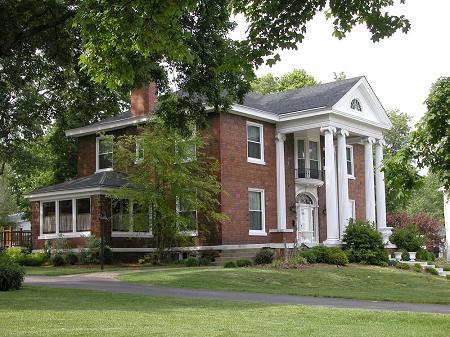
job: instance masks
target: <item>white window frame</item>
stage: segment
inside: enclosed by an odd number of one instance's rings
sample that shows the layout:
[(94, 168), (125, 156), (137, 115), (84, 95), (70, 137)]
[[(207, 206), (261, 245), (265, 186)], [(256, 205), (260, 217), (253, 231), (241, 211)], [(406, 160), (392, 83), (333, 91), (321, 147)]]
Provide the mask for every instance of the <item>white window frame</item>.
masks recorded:
[(313, 142), (317, 143), (318, 170), (321, 171), (322, 169), (322, 159), (321, 148), (320, 139), (318, 138), (299, 137), (295, 137), (294, 141), (295, 161), (294, 165), (296, 172), (299, 168), (298, 167), (298, 140), (302, 140), (304, 141), (305, 151), (305, 170), (309, 170), (311, 169), (310, 164), (309, 143), (310, 141)]
[[(196, 229), (194, 230), (188, 230), (180, 231), (181, 234), (185, 236), (189, 236), (194, 237), (198, 236), (198, 211), (196, 208), (195, 210), (191, 210), (191, 211), (195, 211), (196, 215)], [(177, 195), (176, 200), (176, 211), (178, 215), (181, 211), (180, 203), (180, 199)]]
[[(149, 208), (149, 231), (147, 232), (135, 232), (133, 226), (134, 206), (133, 201), (130, 199), (128, 200), (129, 204), (129, 208), (128, 212), (130, 217), (130, 223), (129, 230), (127, 231), (113, 231), (112, 228), (112, 218), (111, 221), (111, 237), (120, 237), (124, 238), (131, 237), (152, 238), (153, 237), (152, 230), (152, 209), (150, 205)], [(111, 205), (111, 217), (112, 215), (112, 204)], [(112, 199), (111, 202), (112, 203)]]
[[(353, 97), (350, 101), (350, 109), (359, 113), (363, 112), (363, 106), (361, 100), (357, 97)], [(353, 100), (354, 101), (356, 100), (357, 101), (361, 109), (361, 110), (356, 109), (352, 107)]]
[[(261, 124), (248, 121), (246, 123), (246, 138), (247, 162), (257, 164), (261, 165), (265, 165), (266, 164), (264, 158), (264, 128), (262, 124)], [(260, 136), (260, 144), (259, 142), (261, 149), (261, 159), (249, 157), (248, 148), (248, 142), (257, 143), (249, 140), (248, 133), (248, 127), (250, 126), (257, 127), (259, 128)]]
[[(248, 188), (248, 193), (250, 192), (256, 192), (261, 194), (261, 208), (262, 216), (261, 218), (262, 226), (261, 230), (250, 230), (250, 227), (249, 230), (249, 236), (267, 236), (266, 228), (265, 223), (265, 193), (264, 189), (256, 188)], [(249, 207), (248, 200), (248, 194), (247, 195), (247, 216), (248, 218), (248, 213), (251, 211)], [(249, 227), (250, 223), (249, 222), (249, 217), (247, 221)]]
[[(76, 213), (77, 207), (76, 209), (77, 200), (80, 199), (90, 198), (90, 196), (79, 196), (71, 198), (65, 197), (51, 199), (39, 200), (40, 208), (39, 234), (38, 239), (55, 239), (59, 237), (69, 238), (84, 237), (91, 235), (91, 231), (82, 231), (78, 232), (76, 224)], [(59, 232), (59, 222), (60, 212), (59, 201), (70, 200), (72, 201), (72, 232)], [(55, 202), (55, 233), (43, 233), (43, 224), (44, 220), (43, 211), (43, 203), (47, 203), (50, 202)], [(91, 216), (91, 229), (92, 227), (92, 212), (90, 212)]]
[(144, 154), (144, 149), (142, 149), (142, 157), (140, 157), (140, 151), (142, 146), (140, 146), (140, 144), (143, 140), (143, 137), (136, 137), (135, 146), (135, 164), (139, 164), (143, 162), (145, 153)]
[(355, 200), (351, 199), (349, 199), (349, 203), (350, 209), (349, 214), (350, 212), (350, 217), (354, 220), (356, 220), (356, 204)]
[[(110, 137), (113, 139), (114, 139), (113, 135), (106, 135), (102, 136), (96, 137), (96, 172), (112, 171), (113, 169), (113, 167), (101, 169), (99, 169), (99, 142), (100, 140), (105, 138)], [(113, 150), (111, 153), (113, 154)]]
[[(354, 164), (354, 150), (352, 145), (346, 145), (346, 169), (347, 175), (349, 179), (355, 179)], [(347, 164), (349, 160), (348, 161), (347, 154), (347, 148), (350, 149), (351, 163), (351, 174), (348, 174), (347, 168)]]

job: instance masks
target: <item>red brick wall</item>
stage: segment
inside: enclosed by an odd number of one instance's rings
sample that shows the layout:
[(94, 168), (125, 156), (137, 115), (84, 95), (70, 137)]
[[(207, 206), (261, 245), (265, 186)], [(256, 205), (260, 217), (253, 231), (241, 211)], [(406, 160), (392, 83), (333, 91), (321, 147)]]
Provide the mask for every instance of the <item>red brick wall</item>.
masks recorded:
[(221, 130), (220, 134), (221, 144), (221, 158), (222, 210), (230, 219), (223, 225), (222, 234), (222, 244), (232, 244), (263, 243), (270, 242), (270, 236), (249, 236), (248, 213), (248, 188), (260, 188), (265, 190), (265, 225), (267, 233), (271, 229), (276, 228), (276, 179), (275, 144), (275, 125), (267, 122), (253, 121), (264, 125), (264, 153), (265, 165), (260, 165), (247, 162), (247, 139), (246, 124), (247, 118), (223, 112), (221, 116)]
[(32, 213), (31, 222), (32, 239), (32, 243), (33, 249), (40, 249), (35, 247), (40, 247), (40, 243), (38, 239), (40, 232), (40, 204), (38, 201), (34, 201), (32, 202), (31, 203), (31, 209)]
[(355, 179), (349, 179), (349, 199), (355, 200), (355, 211), (357, 219), (365, 219), (365, 175), (364, 152), (364, 146), (360, 144), (354, 144), (353, 147), (354, 163), (354, 167)]

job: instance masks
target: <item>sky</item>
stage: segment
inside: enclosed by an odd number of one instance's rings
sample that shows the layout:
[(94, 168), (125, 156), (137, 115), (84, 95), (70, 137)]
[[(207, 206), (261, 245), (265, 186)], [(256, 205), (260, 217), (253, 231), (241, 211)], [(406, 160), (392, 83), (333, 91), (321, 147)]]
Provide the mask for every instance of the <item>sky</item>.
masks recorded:
[[(333, 81), (333, 72), (344, 72), (348, 78), (362, 75), (366, 77), (386, 110), (398, 109), (411, 115), (415, 124), (426, 111), (424, 103), (433, 82), (442, 76), (450, 76), (450, 21), (448, 17), (450, 10), (450, 0), (406, 0), (405, 4), (397, 4), (387, 10), (394, 14), (404, 14), (410, 21), (412, 27), (406, 35), (398, 31), (391, 37), (375, 43), (370, 40), (370, 34), (364, 26), (357, 26), (345, 39), (339, 40), (331, 35), (333, 30), (331, 21), (326, 19), (324, 14), (320, 13), (308, 24), (304, 42), (298, 45), (298, 51), (280, 51), (281, 59), (274, 67), (263, 66), (257, 70), (257, 75), (261, 76), (270, 73), (278, 77), (296, 68), (302, 68), (323, 83)], [(246, 29), (245, 21), (240, 16), (237, 20), (239, 25), (233, 34), (235, 38), (243, 37)]]

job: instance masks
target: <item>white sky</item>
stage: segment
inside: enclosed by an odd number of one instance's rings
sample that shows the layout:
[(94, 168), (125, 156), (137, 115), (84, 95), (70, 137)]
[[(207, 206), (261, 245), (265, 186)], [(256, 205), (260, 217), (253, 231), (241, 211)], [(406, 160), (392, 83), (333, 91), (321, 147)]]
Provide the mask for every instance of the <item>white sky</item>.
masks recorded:
[[(404, 14), (410, 21), (412, 26), (407, 35), (398, 32), (391, 37), (374, 44), (370, 39), (370, 34), (364, 26), (358, 26), (342, 41), (332, 36), (332, 25), (330, 20), (326, 20), (323, 13), (318, 14), (309, 24), (304, 42), (300, 44), (297, 51), (281, 51), (281, 61), (271, 68), (265, 65), (256, 71), (258, 76), (264, 75), (270, 72), (276, 76), (280, 76), (291, 71), (295, 68), (302, 68), (318, 80), (324, 82), (333, 81), (333, 73), (344, 71), (348, 78), (361, 75), (365, 75), (386, 110), (397, 109), (413, 116), (413, 123), (417, 122), (427, 109), (423, 103), (427, 96), (432, 83), (442, 76), (450, 76), (450, 21), (448, 17), (450, 10), (450, 0), (407, 0), (406, 4), (393, 6), (389, 11), (396, 14)], [(233, 34), (233, 38), (243, 37), (246, 27), (242, 18), (238, 18), (239, 25)]]

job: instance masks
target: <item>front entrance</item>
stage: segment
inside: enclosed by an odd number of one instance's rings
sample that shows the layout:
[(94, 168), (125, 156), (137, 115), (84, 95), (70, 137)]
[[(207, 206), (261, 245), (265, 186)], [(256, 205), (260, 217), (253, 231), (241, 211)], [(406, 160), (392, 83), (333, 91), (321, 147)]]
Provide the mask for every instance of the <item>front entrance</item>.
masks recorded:
[(317, 208), (318, 210), (317, 202), (315, 202), (315, 198), (309, 194), (305, 193), (301, 193), (296, 196), (297, 232), (297, 236), (299, 244), (312, 244), (318, 242), (318, 227), (317, 225), (318, 215)]

